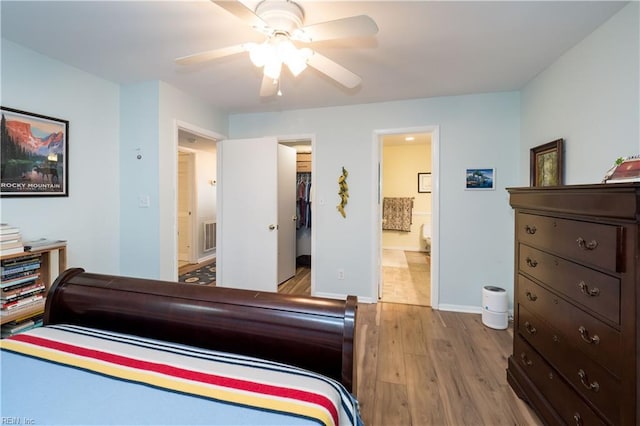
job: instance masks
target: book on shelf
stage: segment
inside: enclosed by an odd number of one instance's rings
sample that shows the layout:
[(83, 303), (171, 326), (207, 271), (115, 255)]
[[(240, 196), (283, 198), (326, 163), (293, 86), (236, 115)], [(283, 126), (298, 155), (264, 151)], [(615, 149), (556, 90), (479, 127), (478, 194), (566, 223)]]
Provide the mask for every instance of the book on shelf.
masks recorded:
[(32, 263), (36, 261), (40, 262), (41, 254), (39, 253), (26, 253), (22, 256), (15, 257), (8, 259), (4, 259), (0, 261), (0, 266), (8, 268), (12, 266), (28, 264)]
[(11, 321), (2, 325), (0, 329), (1, 333), (0, 337), (4, 338), (29, 330), (36, 327), (42, 326), (43, 322), (43, 315), (44, 314), (40, 313), (28, 318)]
[(10, 311), (25, 307), (34, 304), (43, 300), (45, 296), (42, 294), (37, 294), (18, 300), (12, 302), (2, 303), (1, 311)]
[(18, 287), (7, 289), (3, 289), (0, 293), (0, 300), (4, 301), (13, 300), (23, 296), (31, 294), (36, 293), (45, 289), (44, 283), (38, 280), (22, 284)]
[(21, 240), (21, 234), (0, 234), (0, 242), (11, 241)]
[(39, 273), (32, 273), (32, 274), (10, 280), (4, 280), (0, 281), (0, 289), (3, 293), (32, 284), (37, 281), (39, 277)]
[(15, 273), (33, 270), (39, 269), (41, 264), (40, 265), (40, 261), (35, 262), (17, 265), (5, 266), (0, 266), (0, 269), (3, 277), (10, 274)]
[(19, 228), (10, 225), (6, 223), (1, 223), (0, 226), (0, 235), (15, 234), (20, 234), (20, 232)]
[(43, 238), (27, 241), (24, 242), (24, 250), (27, 251), (43, 250), (48, 249), (60, 247), (66, 244), (66, 240), (59, 240)]
[(27, 302), (33, 301), (36, 296), (44, 296), (44, 286), (36, 286), (22, 294), (18, 293), (15, 293), (7, 298), (0, 298), (0, 305), (3, 309), (10, 306), (16, 302), (28, 301)]
[(4, 256), (16, 254), (24, 252), (24, 248), (22, 247), (17, 247), (15, 248), (6, 248), (8, 249), (1, 248), (0, 251), (0, 255)]
[(13, 273), (2, 274), (0, 281), (0, 283), (3, 283), (8, 282), (13, 280), (17, 280), (33, 275), (37, 275), (41, 274), (37, 271), (31, 271), (27, 270), (29, 271), (25, 271)]
[(14, 227), (3, 222), (0, 226), (0, 254), (2, 256), (15, 254), (23, 252), (24, 250), (21, 234), (19, 228)]
[(0, 241), (0, 250), (4, 252), (6, 250), (4, 249), (9, 249), (18, 247), (22, 249), (23, 249), (23, 244), (21, 239), (15, 239), (17, 240), (5, 241)]

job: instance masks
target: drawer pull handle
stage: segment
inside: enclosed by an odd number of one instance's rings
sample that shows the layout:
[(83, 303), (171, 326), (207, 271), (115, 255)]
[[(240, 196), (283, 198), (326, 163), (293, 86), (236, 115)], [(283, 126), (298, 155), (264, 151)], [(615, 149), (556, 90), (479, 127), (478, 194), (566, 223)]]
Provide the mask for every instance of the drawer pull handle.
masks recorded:
[(528, 257), (527, 256), (526, 261), (527, 265), (530, 267), (535, 268), (538, 264), (538, 262), (534, 259), (532, 259)]
[(579, 247), (584, 250), (594, 250), (598, 247), (598, 242), (595, 240), (588, 242), (581, 237), (579, 237), (576, 241)]
[(595, 392), (599, 392), (599, 383), (596, 381), (590, 383), (587, 375), (584, 370), (580, 369), (578, 372), (578, 377), (579, 375), (580, 380), (584, 387)]
[(589, 336), (589, 332), (588, 331), (584, 326), (580, 326), (578, 330), (580, 334), (583, 341), (590, 344), (598, 344), (600, 340), (600, 339), (597, 334), (592, 337)]
[(579, 413), (576, 412), (573, 417), (575, 421), (576, 426), (581, 426), (583, 425), (583, 421)]
[(537, 333), (537, 329), (531, 325), (527, 320), (525, 323), (525, 328), (528, 333), (532, 335), (534, 335)]
[(521, 355), (521, 359), (524, 365), (528, 366), (532, 366), (533, 364), (533, 362), (527, 357), (526, 353), (522, 352)]
[(578, 286), (583, 294), (594, 297), (599, 295), (601, 293), (600, 292), (599, 288), (595, 287), (591, 289), (589, 289), (588, 285), (583, 281), (581, 281), (578, 285)]
[(537, 300), (537, 296), (536, 295), (531, 293), (532, 292), (527, 291), (526, 294), (527, 299), (530, 301), (535, 301)]
[(535, 234), (537, 230), (535, 226), (525, 225), (525, 231), (526, 233), (531, 235)]

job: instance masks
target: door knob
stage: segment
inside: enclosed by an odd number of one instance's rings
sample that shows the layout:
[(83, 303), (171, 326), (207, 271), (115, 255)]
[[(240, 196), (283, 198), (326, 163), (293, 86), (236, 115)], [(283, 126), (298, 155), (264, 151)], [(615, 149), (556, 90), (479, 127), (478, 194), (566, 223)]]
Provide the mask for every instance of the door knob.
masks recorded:
[(268, 230), (273, 230), (278, 228), (278, 226), (273, 224), (270, 224), (268, 228), (270, 229)]

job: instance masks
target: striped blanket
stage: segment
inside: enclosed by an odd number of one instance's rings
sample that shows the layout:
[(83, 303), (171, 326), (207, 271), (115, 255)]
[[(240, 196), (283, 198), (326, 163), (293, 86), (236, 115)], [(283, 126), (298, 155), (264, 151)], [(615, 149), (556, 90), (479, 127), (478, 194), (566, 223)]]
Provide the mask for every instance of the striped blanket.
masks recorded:
[[(34, 329), (1, 341), (2, 395), (2, 417), (30, 415), (36, 424), (284, 424), (361, 425), (356, 400), (336, 381), (305, 370), (277, 363), (122, 334), (74, 326), (60, 325)], [(37, 397), (39, 387), (45, 387), (45, 403)]]

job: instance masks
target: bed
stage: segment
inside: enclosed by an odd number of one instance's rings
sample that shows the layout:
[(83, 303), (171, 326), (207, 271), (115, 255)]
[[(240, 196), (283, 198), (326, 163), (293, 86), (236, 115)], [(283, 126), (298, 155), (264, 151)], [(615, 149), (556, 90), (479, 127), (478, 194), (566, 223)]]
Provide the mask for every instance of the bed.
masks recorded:
[(1, 419), (17, 424), (92, 424), (341, 425), (361, 425), (355, 391), (354, 344), (357, 314), (357, 297), (350, 296), (342, 300), (287, 295), (88, 273), (79, 267), (62, 272), (49, 290), (43, 326), (0, 341), (2, 378)]

